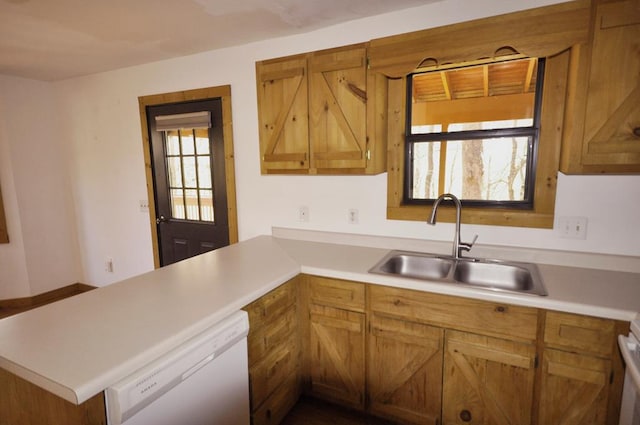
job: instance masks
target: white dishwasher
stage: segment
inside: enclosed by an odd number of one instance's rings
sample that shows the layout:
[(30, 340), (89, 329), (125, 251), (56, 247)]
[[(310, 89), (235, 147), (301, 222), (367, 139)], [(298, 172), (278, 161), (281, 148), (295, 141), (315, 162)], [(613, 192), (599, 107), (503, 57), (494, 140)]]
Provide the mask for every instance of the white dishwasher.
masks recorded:
[(247, 312), (239, 311), (170, 352), (105, 390), (108, 425), (248, 425), (250, 421), (248, 378), (247, 338), (249, 326)]
[(631, 322), (631, 331), (628, 336), (622, 335), (618, 336), (619, 347), (626, 364), (626, 369), (619, 425), (640, 425), (640, 326), (640, 318)]

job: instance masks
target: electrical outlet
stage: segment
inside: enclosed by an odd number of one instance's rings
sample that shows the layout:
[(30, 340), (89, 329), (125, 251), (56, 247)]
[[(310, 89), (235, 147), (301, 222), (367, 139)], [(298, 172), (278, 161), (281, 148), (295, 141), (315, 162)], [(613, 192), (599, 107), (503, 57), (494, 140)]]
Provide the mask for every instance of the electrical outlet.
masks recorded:
[(308, 222), (309, 220), (309, 210), (308, 206), (300, 206), (298, 210), (298, 221), (303, 222)]
[(348, 223), (351, 224), (358, 224), (359, 220), (359, 213), (358, 209), (353, 208), (348, 210)]
[(578, 239), (586, 239), (588, 219), (585, 217), (559, 217), (557, 221), (557, 226), (555, 230), (561, 238)]
[(114, 271), (113, 260), (110, 258), (108, 258), (105, 262), (105, 271), (109, 273), (113, 273)]

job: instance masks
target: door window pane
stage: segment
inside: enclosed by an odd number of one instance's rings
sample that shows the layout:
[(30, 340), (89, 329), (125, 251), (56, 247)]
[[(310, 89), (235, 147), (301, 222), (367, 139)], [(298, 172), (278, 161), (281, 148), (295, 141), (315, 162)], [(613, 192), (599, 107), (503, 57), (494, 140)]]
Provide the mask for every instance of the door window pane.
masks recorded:
[(169, 188), (169, 195), (171, 202), (172, 218), (185, 220), (214, 221), (213, 189), (212, 172), (211, 164), (212, 160), (208, 129), (181, 129), (165, 131), (165, 146)]
[(198, 196), (198, 191), (194, 189), (186, 189), (185, 192), (186, 219), (191, 220), (199, 220), (200, 218)]
[(208, 129), (195, 129), (196, 141), (196, 151), (198, 155), (209, 155), (210, 151), (209, 150), (209, 144)]
[(207, 221), (214, 222), (214, 215), (213, 194), (213, 190), (200, 190), (200, 202), (201, 208), (200, 206), (201, 221)]
[(178, 219), (184, 219), (186, 218), (185, 214), (184, 203), (183, 189), (170, 189), (170, 199), (171, 203), (172, 217)]
[(193, 155), (195, 152), (193, 130), (180, 130), (182, 150), (182, 155)]
[(179, 134), (177, 130), (166, 131), (166, 149), (167, 155), (180, 155), (180, 139)]
[(197, 160), (198, 164), (198, 174), (199, 188), (203, 188), (208, 189), (212, 188), (211, 168), (210, 157), (208, 156), (198, 156)]
[(184, 174), (184, 184), (185, 188), (197, 188), (197, 176), (195, 162), (195, 156), (184, 156), (182, 159)]
[(167, 161), (169, 177), (169, 183), (170, 187), (182, 187), (182, 170), (181, 161), (180, 157), (168, 157)]

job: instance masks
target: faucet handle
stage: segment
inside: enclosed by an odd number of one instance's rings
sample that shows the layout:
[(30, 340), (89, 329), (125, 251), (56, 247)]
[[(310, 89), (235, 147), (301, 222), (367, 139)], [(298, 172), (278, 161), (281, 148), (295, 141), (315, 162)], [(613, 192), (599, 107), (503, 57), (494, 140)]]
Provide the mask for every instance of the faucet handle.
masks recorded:
[(470, 251), (473, 246), (477, 240), (478, 239), (478, 235), (476, 234), (473, 239), (471, 243), (467, 243), (461, 242), (459, 248), (461, 249), (459, 250)]

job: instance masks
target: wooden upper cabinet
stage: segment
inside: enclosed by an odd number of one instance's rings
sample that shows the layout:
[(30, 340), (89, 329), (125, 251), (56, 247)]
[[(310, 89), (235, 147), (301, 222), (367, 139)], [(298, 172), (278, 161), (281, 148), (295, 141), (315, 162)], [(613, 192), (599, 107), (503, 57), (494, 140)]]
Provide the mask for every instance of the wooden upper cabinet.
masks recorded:
[(310, 85), (309, 107), (310, 113), (310, 126), (309, 130), (312, 155), (312, 167), (317, 169), (340, 168), (365, 168), (367, 144), (366, 119), (367, 89), (366, 80), (366, 47), (313, 54), (309, 59)]
[(595, 1), (593, 12), (592, 41), (590, 45), (573, 48), (576, 104), (576, 127), (570, 128), (565, 141), (570, 144), (564, 146), (561, 170), (570, 173), (640, 172), (640, 0), (608, 1)]
[(256, 63), (262, 173), (349, 174), (377, 174), (386, 170), (386, 77), (368, 72), (367, 66), (367, 44), (361, 44), (266, 61)]
[(297, 172), (309, 170), (308, 115), (308, 108), (307, 59), (304, 55), (287, 58), (270, 60), (256, 63), (259, 123), (259, 130), (261, 157), (261, 170), (263, 174), (274, 172)]

